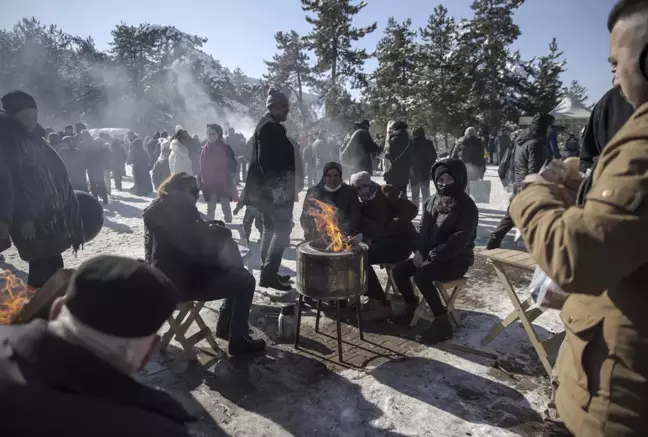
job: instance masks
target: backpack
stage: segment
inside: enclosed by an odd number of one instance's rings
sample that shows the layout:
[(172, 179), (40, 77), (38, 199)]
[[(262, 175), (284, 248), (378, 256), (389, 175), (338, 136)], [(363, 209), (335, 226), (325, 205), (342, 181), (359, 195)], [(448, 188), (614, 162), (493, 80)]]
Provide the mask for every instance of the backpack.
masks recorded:
[(357, 136), (361, 129), (358, 129), (349, 136), (347, 138), (340, 149), (340, 153), (339, 157), (342, 164), (346, 166), (353, 167), (354, 165), (355, 156), (354, 155), (356, 147), (352, 146), (355, 142)]

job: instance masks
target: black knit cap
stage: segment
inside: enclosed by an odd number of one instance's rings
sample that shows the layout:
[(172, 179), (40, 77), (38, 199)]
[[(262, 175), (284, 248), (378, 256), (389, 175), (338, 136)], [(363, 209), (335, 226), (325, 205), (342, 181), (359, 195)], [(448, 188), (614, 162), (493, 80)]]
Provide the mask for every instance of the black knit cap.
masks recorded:
[(106, 255), (101, 255), (84, 262), (73, 275), (65, 295), (65, 305), (79, 321), (100, 332), (115, 336), (127, 338), (145, 337), (155, 334), (174, 310), (178, 302), (178, 294), (176, 288), (164, 274), (140, 261), (128, 258)]
[(32, 96), (28, 94), (23, 91), (18, 90), (14, 90), (9, 92), (3, 96), (0, 100), (5, 111), (9, 114), (14, 115), (21, 111), (25, 109), (37, 109), (36, 101)]
[(610, 32), (611, 32), (618, 21), (629, 16), (639, 12), (648, 12), (648, 0), (619, 0), (609, 14), (607, 25)]
[(433, 177), (433, 182), (436, 182), (440, 178), (442, 174), (449, 173), (450, 173), (450, 169), (448, 165), (445, 163), (438, 163), (435, 167)]

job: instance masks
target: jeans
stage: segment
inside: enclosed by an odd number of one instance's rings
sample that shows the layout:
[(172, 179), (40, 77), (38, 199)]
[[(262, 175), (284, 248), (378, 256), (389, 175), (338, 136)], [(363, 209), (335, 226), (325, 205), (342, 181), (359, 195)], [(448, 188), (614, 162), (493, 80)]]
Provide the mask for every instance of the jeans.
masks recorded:
[(262, 264), (261, 273), (262, 278), (270, 280), (274, 280), (278, 272), (282, 259), (285, 248), (289, 245), (292, 226), (292, 221), (293, 203), (281, 205), (269, 205), (262, 211), (263, 221), (263, 231), (261, 241), (261, 260)]
[(430, 196), (430, 181), (423, 181), (417, 184), (411, 184), (412, 196), (412, 202), (418, 207), (421, 196), (422, 198), (422, 203), (428, 200)]
[(225, 299), (225, 301), (221, 308), (221, 317), (228, 317), (230, 320), (230, 340), (239, 338), (248, 335), (248, 318), (253, 299), (256, 283), (254, 277), (243, 267), (236, 267), (224, 271), (223, 274), (217, 276), (205, 289), (201, 290), (186, 292), (182, 294), (181, 300), (186, 301), (211, 301)]
[(501, 242), (508, 233), (514, 226), (514, 223), (511, 217), (508, 208), (506, 214), (502, 219), (499, 224), (492, 234), (492, 238), (496, 239), (496, 240)]
[(64, 267), (64, 263), (61, 254), (53, 256), (34, 260), (29, 262), (29, 270), (27, 284), (34, 288), (41, 288), (59, 269)]
[(421, 293), (430, 307), (435, 316), (440, 316), (446, 314), (446, 309), (442, 302), (434, 281), (448, 281), (461, 278), (469, 269), (471, 262), (463, 259), (457, 259), (442, 263), (432, 262), (420, 268), (415, 268), (413, 260), (409, 259), (399, 264), (394, 268), (393, 273), (394, 281), (405, 302), (409, 305), (414, 305), (418, 304), (410, 279), (412, 276), (418, 288)]
[(121, 191), (122, 191), (122, 177), (123, 177), (122, 173), (119, 173), (114, 171), (112, 172), (115, 183), (116, 190)]
[(237, 158), (237, 177), (236, 175), (237, 182), (246, 180), (247, 172), (247, 161), (241, 156)]
[(379, 264), (391, 264), (398, 263), (408, 258), (412, 252), (412, 248), (411, 239), (406, 237), (388, 237), (373, 242), (369, 248), (368, 257), (368, 262), (370, 266), (368, 270), (368, 286), (366, 296), (374, 300), (383, 301), (387, 300), (384, 290), (372, 266)]
[(218, 199), (213, 195), (207, 203), (207, 215), (210, 220), (215, 219), (215, 213), (217, 204), (220, 203), (224, 218), (225, 223), (232, 223), (232, 217), (231, 204), (230, 206), (231, 199), (227, 198), (222, 198)]
[(111, 195), (111, 174), (110, 170), (104, 170), (104, 182), (106, 189), (107, 194)]

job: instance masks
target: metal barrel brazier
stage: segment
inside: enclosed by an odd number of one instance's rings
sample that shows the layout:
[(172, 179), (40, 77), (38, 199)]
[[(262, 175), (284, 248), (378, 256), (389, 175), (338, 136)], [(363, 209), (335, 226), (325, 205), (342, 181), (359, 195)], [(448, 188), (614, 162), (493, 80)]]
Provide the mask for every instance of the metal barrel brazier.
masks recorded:
[(297, 248), (297, 279), (296, 286), (301, 295), (318, 300), (335, 300), (352, 299), (364, 294), (367, 289), (368, 247), (362, 243), (355, 245), (350, 251), (336, 252), (327, 250), (317, 241), (308, 241), (300, 244)]

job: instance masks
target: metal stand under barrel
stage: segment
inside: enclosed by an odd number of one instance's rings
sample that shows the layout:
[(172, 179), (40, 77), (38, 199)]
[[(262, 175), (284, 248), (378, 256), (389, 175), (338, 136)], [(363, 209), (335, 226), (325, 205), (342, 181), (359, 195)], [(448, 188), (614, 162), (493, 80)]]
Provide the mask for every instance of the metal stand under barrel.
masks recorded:
[[(343, 363), (342, 338), (341, 327), (340, 300), (330, 301), (335, 303), (336, 317), (337, 344), (339, 361)], [(303, 305), (304, 296), (300, 294), (299, 296), (297, 314), (297, 322), (294, 345), (295, 349), (299, 349), (301, 317)], [(363, 328), (361, 310), (361, 300), (359, 296), (356, 299), (356, 307), (359, 335), (360, 340), (364, 340)], [(315, 328), (315, 332), (319, 334), (319, 326), (322, 300), (317, 300), (317, 304)]]

